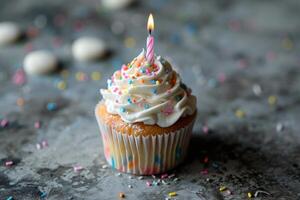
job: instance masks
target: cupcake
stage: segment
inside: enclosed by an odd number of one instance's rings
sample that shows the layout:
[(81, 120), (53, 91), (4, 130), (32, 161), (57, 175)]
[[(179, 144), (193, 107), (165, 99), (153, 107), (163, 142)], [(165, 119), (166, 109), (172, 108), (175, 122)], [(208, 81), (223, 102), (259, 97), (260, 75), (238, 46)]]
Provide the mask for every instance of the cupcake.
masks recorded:
[(130, 63), (122, 66), (120, 70), (116, 71), (108, 81), (107, 89), (100, 89), (100, 91), (104, 99), (98, 103), (95, 109), (95, 113), (102, 137), (105, 157), (108, 163), (114, 168), (122, 172), (130, 173), (138, 175), (147, 175), (163, 173), (175, 167), (183, 161), (187, 151), (193, 126), (196, 116), (196, 97), (191, 94), (191, 90), (182, 83), (179, 75), (172, 68), (169, 62), (164, 59), (160, 56), (156, 56), (152, 66), (146, 60), (144, 51)]

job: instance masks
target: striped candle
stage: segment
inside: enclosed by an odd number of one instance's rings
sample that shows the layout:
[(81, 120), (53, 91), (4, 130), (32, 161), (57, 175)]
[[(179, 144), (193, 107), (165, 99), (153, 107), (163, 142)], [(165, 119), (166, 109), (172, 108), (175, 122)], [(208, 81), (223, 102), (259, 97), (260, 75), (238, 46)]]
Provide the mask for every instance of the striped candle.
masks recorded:
[(147, 47), (146, 58), (149, 63), (152, 64), (154, 63), (154, 38), (150, 33), (149, 36), (147, 38)]
[(148, 63), (152, 65), (154, 62), (154, 38), (151, 34), (154, 29), (154, 22), (152, 14), (150, 14), (148, 20), (147, 28), (149, 32), (149, 34), (147, 38), (147, 45), (146, 58)]

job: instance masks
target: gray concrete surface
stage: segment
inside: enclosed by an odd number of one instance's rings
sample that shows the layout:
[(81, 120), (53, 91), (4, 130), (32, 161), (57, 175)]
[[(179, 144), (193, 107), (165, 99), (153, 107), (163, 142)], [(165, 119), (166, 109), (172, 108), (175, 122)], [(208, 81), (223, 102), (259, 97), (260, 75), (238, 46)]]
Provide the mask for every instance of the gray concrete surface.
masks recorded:
[[(37, 0), (19, 1), (6, 0), (1, 2), (0, 21), (13, 20), (33, 35), (38, 31), (35, 37), (26, 37), (17, 44), (0, 48), (0, 119), (9, 119), (9, 126), (0, 127), (0, 200), (5, 199), (11, 196), (15, 199), (40, 199), (41, 192), (45, 192), (45, 199), (119, 199), (119, 192), (124, 192), (127, 199), (165, 199), (169, 192), (177, 191), (177, 196), (171, 199), (246, 199), (249, 192), (253, 195), (258, 190), (267, 191), (270, 195), (260, 193), (253, 199), (282, 199), (293, 200), (300, 199), (300, 136), (299, 132), (300, 106), (300, 66), (299, 51), (300, 25), (300, 4), (298, 0), (272, 1), (226, 1), (182, 1), (160, 0), (140, 2), (127, 9), (116, 11), (104, 10), (98, 1), (41, 1)], [(129, 62), (145, 45), (146, 32), (145, 27), (146, 19), (150, 11), (154, 13), (156, 25), (156, 52), (168, 58), (198, 98), (198, 116), (187, 161), (170, 174), (175, 173), (179, 180), (171, 178), (168, 185), (147, 187), (146, 181), (154, 181), (153, 177), (146, 177), (142, 180), (126, 174), (121, 174), (109, 168), (102, 168), (105, 163), (99, 131), (93, 113), (94, 107), (100, 99), (99, 89), (106, 86), (106, 79), (123, 63)], [(31, 49), (51, 49), (59, 56), (69, 76), (65, 78), (59, 72), (43, 77), (27, 77), (27, 83), (22, 86), (12, 85), (11, 78), (17, 69), (22, 66), (23, 56)], [(70, 53), (70, 45), (73, 40), (82, 35), (91, 35), (100, 37), (106, 40), (112, 53), (107, 59), (95, 63), (85, 64), (74, 62)], [(99, 71), (102, 77), (100, 81), (77, 81), (75, 77), (78, 72), (82, 72), (89, 76), (94, 71)], [(112, 33), (111, 24), (123, 24), (125, 31), (120, 33)], [(36, 149), (36, 144), (46, 139), (50, 146), (40, 150)], [(65, 80), (68, 88), (60, 91), (56, 86), (58, 80)], [(46, 104), (54, 101), (58, 106), (57, 111), (47, 111)], [(261, 95), (255, 95), (252, 88), (256, 83), (262, 87)], [(84, 169), (80, 172), (73, 172), (73, 165), (81, 165)], [(17, 106), (16, 102), (19, 97), (25, 100), (24, 106)], [(14, 165), (10, 167), (5, 167), (5, 162), (13, 159)], [(39, 120), (42, 124), (40, 129), (34, 128), (34, 123)], [(283, 130), (277, 132), (276, 127), (278, 123), (283, 124)], [(275, 104), (270, 105), (267, 100), (278, 99)], [(226, 186), (228, 191), (220, 191), (220, 186)], [(209, 132), (203, 131), (203, 126), (209, 126)], [(208, 157), (208, 163), (204, 162), (204, 157)]]

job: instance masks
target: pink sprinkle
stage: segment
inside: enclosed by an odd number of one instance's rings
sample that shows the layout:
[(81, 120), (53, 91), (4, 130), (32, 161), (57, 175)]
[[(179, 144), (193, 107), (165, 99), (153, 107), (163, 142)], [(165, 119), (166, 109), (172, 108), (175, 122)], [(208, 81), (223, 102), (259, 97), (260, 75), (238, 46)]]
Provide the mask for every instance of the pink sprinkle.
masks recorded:
[(149, 68), (147, 68), (146, 71), (147, 75), (151, 75), (149, 74), (151, 73)]
[(164, 114), (168, 116), (169, 115), (173, 113), (174, 109), (172, 105), (170, 104), (168, 104), (162, 111)]
[(245, 59), (240, 59), (238, 62), (238, 67), (239, 69), (243, 69), (247, 67), (248, 65), (248, 61)]
[(204, 163), (208, 163), (208, 159), (209, 160), (207, 156), (206, 155), (203, 161)]
[(0, 125), (2, 126), (0, 127), (4, 127), (8, 126), (9, 122), (7, 119), (2, 119)]
[(208, 174), (208, 170), (207, 169), (203, 169), (201, 172), (201, 174), (206, 175)]
[(168, 174), (163, 174), (162, 176), (161, 174), (161, 179), (164, 179), (168, 177)]
[(202, 131), (206, 134), (208, 134), (209, 130), (208, 126), (206, 125), (205, 125), (202, 127)]
[(220, 73), (218, 76), (218, 78), (219, 82), (224, 83), (226, 80), (226, 75), (224, 73)]
[(122, 95), (122, 92), (120, 91), (117, 93), (120, 95)]
[(152, 183), (149, 181), (147, 181), (146, 184), (148, 187), (152, 186)]
[(116, 86), (113, 90), (113, 92), (117, 92), (118, 88)]
[(267, 57), (265, 58), (269, 61), (273, 61), (272, 60), (276, 59), (277, 56), (276, 55), (274, 52), (270, 51), (271, 52), (267, 52), (265, 57)]
[(9, 167), (13, 165), (14, 164), (13, 161), (6, 161), (5, 164), (6, 167)]
[(83, 168), (83, 167), (79, 165), (75, 165), (77, 166), (73, 166), (73, 168), (74, 172), (78, 172), (84, 169)]
[(41, 127), (41, 123), (38, 121), (37, 120), (34, 124), (34, 126), (37, 130), (38, 129)]
[(122, 67), (122, 69), (126, 71), (128, 68), (127, 66), (123, 64)]
[(20, 85), (18, 86), (23, 85), (24, 85), (26, 81), (26, 77), (25, 73), (22, 69), (18, 69), (15, 73), (12, 78), (12, 80), (15, 85)]
[(48, 147), (48, 142), (45, 140), (43, 140), (42, 143), (41, 143), (43, 148)]
[(172, 178), (175, 177), (175, 174), (172, 174), (168, 176), (168, 178)]

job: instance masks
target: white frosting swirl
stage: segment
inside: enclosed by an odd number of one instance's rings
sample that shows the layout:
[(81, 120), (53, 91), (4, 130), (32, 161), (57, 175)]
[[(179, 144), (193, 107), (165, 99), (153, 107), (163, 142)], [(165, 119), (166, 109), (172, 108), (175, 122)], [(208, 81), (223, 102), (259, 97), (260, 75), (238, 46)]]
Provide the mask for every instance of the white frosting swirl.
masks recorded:
[(161, 127), (168, 127), (174, 124), (180, 117), (193, 114), (196, 109), (196, 97), (190, 94), (191, 92), (181, 81), (180, 75), (176, 73), (168, 62), (159, 56), (155, 58), (155, 63), (151, 66), (146, 62), (144, 49), (141, 54), (137, 57), (128, 65), (123, 65), (121, 70), (116, 71), (108, 82), (108, 88), (100, 90), (104, 100), (108, 112), (112, 114), (118, 114), (125, 122), (129, 123), (142, 122), (151, 125), (156, 124)]

